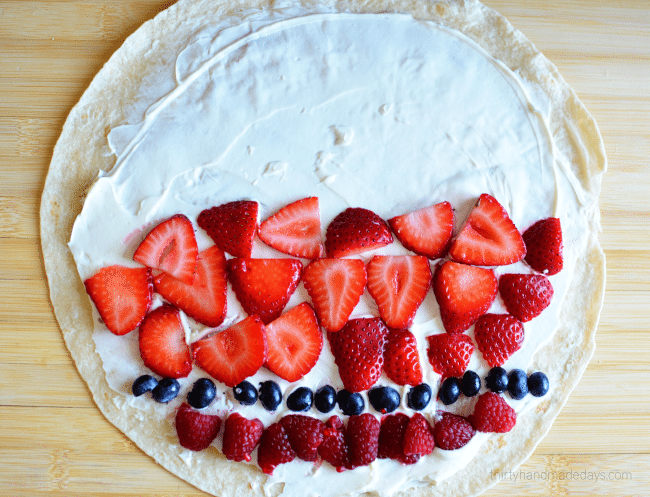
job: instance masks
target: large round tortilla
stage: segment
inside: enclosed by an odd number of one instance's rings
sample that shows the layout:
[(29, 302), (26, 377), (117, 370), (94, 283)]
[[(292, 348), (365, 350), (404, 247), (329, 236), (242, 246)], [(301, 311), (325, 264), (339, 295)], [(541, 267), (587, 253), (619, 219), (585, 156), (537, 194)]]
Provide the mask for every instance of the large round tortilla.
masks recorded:
[[(197, 26), (251, 8), (267, 8), (273, 4), (261, 1), (183, 0), (138, 29), (111, 58), (98, 74), (68, 117), (54, 152), (42, 197), (41, 214), (41, 240), (52, 303), (67, 346), (98, 407), (109, 420), (166, 469), (206, 492), (225, 497), (232, 496), (260, 495), (265, 478), (256, 467), (227, 461), (215, 447), (193, 455), (191, 467), (180, 458), (173, 423), (142, 423), (148, 413), (126, 405), (120, 395), (109, 388), (91, 336), (93, 328), (91, 309), (73, 259), (67, 245), (74, 220), (81, 210), (85, 193), (101, 170), (109, 170), (116, 159), (109, 154), (106, 137), (110, 129), (125, 123), (141, 109), (134, 109), (133, 104), (148, 75), (170, 70), (178, 54)], [(586, 251), (578, 261), (560, 316), (562, 324), (553, 341), (538, 353), (531, 367), (547, 372), (554, 386), (539, 407), (520, 416), (515, 428), (505, 435), (493, 436), (469, 465), (441, 484), (421, 486), (408, 492), (410, 496), (438, 495), (455, 496), (479, 494), (495, 483), (494, 473), (513, 470), (529, 457), (548, 430), (587, 366), (595, 347), (595, 334), (604, 292), (605, 270), (604, 255), (598, 243), (599, 221), (598, 200), (601, 178), (606, 168), (604, 148), (595, 122), (552, 64), (519, 32), (501, 16), (476, 1), (433, 1), (346, 0), (336, 3), (322, 2), (318, 4), (353, 12), (399, 12), (434, 21), (462, 32), (482, 46), (487, 52), (546, 93), (552, 103), (550, 125), (558, 149), (579, 180), (587, 204), (590, 232)], [(317, 4), (303, 0), (303, 7)]]

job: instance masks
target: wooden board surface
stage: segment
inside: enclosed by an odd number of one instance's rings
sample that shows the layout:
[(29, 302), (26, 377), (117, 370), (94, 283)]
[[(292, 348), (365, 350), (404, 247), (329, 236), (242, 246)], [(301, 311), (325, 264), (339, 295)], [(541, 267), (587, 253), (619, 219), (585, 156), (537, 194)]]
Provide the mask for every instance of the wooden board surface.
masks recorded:
[[(76, 495), (171, 496), (198, 496), (203, 494), (156, 465), (100, 415), (71, 362), (50, 307), (40, 251), (38, 213), (40, 196), (52, 151), (66, 116), (94, 75), (125, 38), (141, 24), (171, 3), (157, 0), (95, 0), (45, 1), (1, 0), (0, 11), (0, 496)], [(489, 492), (486, 497), (506, 495), (647, 495), (650, 482), (650, 380), (650, 228), (650, 4), (645, 0), (485, 0), (486, 4), (502, 13), (554, 63), (596, 119), (603, 135), (610, 165), (602, 186), (602, 242), (608, 261), (607, 291), (598, 334), (597, 351), (583, 378), (551, 430), (529, 461)]]

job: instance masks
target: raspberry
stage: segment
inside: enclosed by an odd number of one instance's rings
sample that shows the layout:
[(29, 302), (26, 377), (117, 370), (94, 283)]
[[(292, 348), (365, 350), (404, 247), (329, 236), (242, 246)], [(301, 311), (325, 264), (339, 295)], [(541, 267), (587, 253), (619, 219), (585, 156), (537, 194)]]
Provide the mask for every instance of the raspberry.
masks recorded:
[(370, 465), (377, 457), (380, 426), (379, 421), (370, 413), (363, 414), (349, 417), (347, 432), (347, 439), (349, 451), (350, 464), (352, 468), (360, 466)]
[(260, 420), (256, 419), (249, 420), (235, 412), (226, 419), (223, 438), (223, 446), (222, 451), (227, 459), (237, 461), (251, 461), (251, 453), (257, 445), (262, 435), (264, 428)]
[(419, 460), (420, 455), (406, 455), (403, 450), (404, 438), (407, 426), (409, 423), (409, 418), (406, 414), (399, 413), (382, 417), (379, 437), (378, 458), (384, 459), (388, 458), (398, 460), (404, 464), (413, 464)]
[(443, 412), (442, 417), (434, 426), (433, 432), (436, 446), (444, 450), (454, 450), (462, 447), (467, 444), (474, 435), (475, 431), (470, 422), (463, 417), (447, 412)]
[(491, 392), (487, 392), (480, 395), (473, 412), (468, 419), (476, 431), (504, 433), (510, 431), (514, 426), (516, 422), (516, 414), (513, 408), (498, 394)]
[(317, 458), (319, 445), (322, 443), (325, 426), (320, 420), (303, 415), (296, 414), (283, 417), (280, 421), (288, 436), (292, 448), (300, 459), (307, 461), (315, 461)]
[(215, 415), (211, 415), (203, 414), (195, 410), (187, 403), (183, 403), (177, 412), (175, 420), (176, 429), (180, 444), (183, 447), (193, 451), (200, 451), (206, 449), (216, 437), (219, 432), (221, 425), (221, 418)]
[(431, 453), (435, 447), (435, 443), (431, 427), (429, 423), (423, 415), (419, 413), (415, 413), (409, 421), (404, 436), (403, 450), (406, 455), (427, 455)]
[(280, 422), (277, 422), (266, 428), (260, 440), (257, 457), (259, 466), (265, 474), (271, 475), (278, 465), (290, 462), (297, 456), (292, 448), (287, 434)]
[(337, 416), (333, 416), (328, 419), (323, 434), (323, 441), (318, 447), (318, 453), (323, 460), (335, 467), (338, 472), (343, 472), (349, 465), (348, 448), (346, 443), (345, 434), (345, 428), (341, 419)]

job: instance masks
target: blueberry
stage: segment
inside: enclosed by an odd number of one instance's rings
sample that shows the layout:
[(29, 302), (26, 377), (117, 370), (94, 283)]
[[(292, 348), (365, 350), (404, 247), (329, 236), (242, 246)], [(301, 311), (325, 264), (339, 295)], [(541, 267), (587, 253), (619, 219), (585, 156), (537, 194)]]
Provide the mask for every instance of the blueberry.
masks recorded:
[(508, 382), (507, 389), (512, 399), (519, 400), (526, 396), (528, 392), (527, 377), (526, 373), (520, 369), (512, 369), (508, 375)]
[(137, 378), (134, 382), (132, 386), (132, 392), (134, 396), (138, 397), (148, 392), (153, 390), (158, 384), (158, 380), (151, 376), (146, 374)]
[(197, 409), (201, 409), (206, 407), (213, 401), (216, 396), (216, 386), (209, 378), (201, 378), (195, 382), (187, 397), (189, 405)]
[(549, 381), (547, 377), (544, 373), (540, 372), (533, 372), (528, 378), (527, 386), (531, 394), (536, 397), (542, 397), (548, 392), (549, 388)]
[(461, 380), (461, 392), (467, 397), (472, 397), (476, 395), (480, 391), (481, 385), (481, 380), (478, 374), (473, 371), (469, 370), (466, 371)]
[(259, 399), (265, 409), (269, 411), (275, 411), (282, 401), (282, 392), (278, 384), (274, 381), (268, 380), (260, 384), (259, 393)]
[(486, 385), (488, 389), (495, 393), (500, 393), (504, 392), (507, 388), (508, 380), (506, 370), (500, 367), (495, 367), (490, 370), (486, 378)]
[(313, 403), (313, 392), (309, 388), (305, 387), (299, 387), (291, 393), (287, 399), (286, 405), (291, 411), (298, 412), (306, 411), (310, 409)]
[(430, 385), (423, 383), (412, 388), (407, 395), (407, 403), (408, 407), (416, 411), (421, 411), (430, 403), (432, 395), (432, 391)]
[(163, 403), (167, 403), (173, 399), (177, 396), (180, 390), (180, 383), (176, 379), (170, 378), (164, 378), (159, 381), (157, 386), (152, 390), (152, 397), (156, 402)]
[(450, 405), (454, 403), (459, 398), (461, 391), (460, 379), (453, 377), (449, 377), (443, 382), (439, 391), (438, 396), (441, 402), (445, 405)]
[(327, 385), (322, 387), (316, 392), (315, 397), (314, 404), (317, 410), (322, 413), (328, 413), (335, 407), (336, 403), (336, 391), (331, 385)]
[(383, 414), (390, 413), (399, 407), (400, 401), (400, 395), (395, 389), (385, 386), (373, 388), (368, 392), (368, 398), (370, 403), (376, 411)]
[(352, 393), (344, 389), (338, 392), (336, 400), (344, 415), (349, 416), (361, 414), (365, 407), (365, 402), (363, 397), (358, 393)]
[(258, 397), (258, 393), (254, 386), (248, 381), (244, 381), (233, 387), (233, 392), (234, 398), (244, 405), (252, 405), (256, 402)]

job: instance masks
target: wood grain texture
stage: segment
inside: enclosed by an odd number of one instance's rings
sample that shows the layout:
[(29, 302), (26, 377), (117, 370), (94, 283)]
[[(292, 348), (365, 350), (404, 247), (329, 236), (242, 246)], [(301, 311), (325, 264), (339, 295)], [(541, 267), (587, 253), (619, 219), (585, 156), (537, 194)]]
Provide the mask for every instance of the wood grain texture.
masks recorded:
[[(171, 2), (112, 0), (30, 1), (4, 0), (0, 7), (0, 421), (0, 496), (193, 496), (205, 495), (157, 466), (100, 415), (71, 362), (50, 307), (38, 240), (38, 213), (41, 190), (56, 140), (68, 113), (95, 74), (129, 34)], [(608, 267), (606, 297), (599, 328), (597, 351), (583, 378), (554, 425), (533, 456), (515, 473), (494, 476), (502, 481), (484, 495), (491, 497), (506, 495), (648, 495), (650, 460), (648, 417), (650, 413), (650, 248), (650, 133), (650, 11), (646, 0), (485, 0), (486, 4), (502, 13), (554, 63), (597, 120), (603, 136), (610, 166), (601, 189), (602, 244), (606, 252)]]

